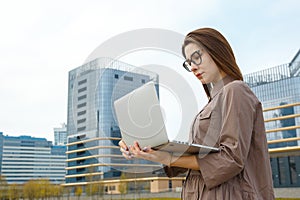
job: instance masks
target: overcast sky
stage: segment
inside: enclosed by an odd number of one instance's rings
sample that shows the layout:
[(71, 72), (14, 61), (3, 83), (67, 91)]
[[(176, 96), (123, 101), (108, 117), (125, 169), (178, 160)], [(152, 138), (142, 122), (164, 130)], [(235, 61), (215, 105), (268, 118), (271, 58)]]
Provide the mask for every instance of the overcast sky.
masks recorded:
[(56, 0), (48, 1), (36, 1), (32, 0), (22, 1), (9, 0), (0, 2), (0, 65), (1, 69), (0, 76), (0, 131), (7, 135), (29, 135), (37, 137), (45, 137), (53, 141), (53, 128), (67, 121), (67, 95), (68, 71), (80, 66), (95, 48), (108, 39), (124, 32), (142, 28), (160, 28), (175, 31), (184, 35), (197, 28), (204, 27), (214, 27), (224, 34), (232, 46), (239, 66), (244, 74), (290, 62), (297, 52), (300, 46), (300, 15), (299, 11), (300, 1), (294, 0), (241, 1), (203, 0), (187, 0), (183, 1), (175, 0), (129, 0), (61, 1)]

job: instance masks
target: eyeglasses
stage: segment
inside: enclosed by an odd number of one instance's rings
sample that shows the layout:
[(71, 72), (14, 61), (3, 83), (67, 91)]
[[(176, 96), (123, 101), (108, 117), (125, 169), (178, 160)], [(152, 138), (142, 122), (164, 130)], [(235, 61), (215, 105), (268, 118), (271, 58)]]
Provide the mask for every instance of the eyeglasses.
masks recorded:
[(192, 63), (196, 65), (200, 65), (202, 62), (202, 56), (201, 58), (202, 53), (200, 53), (200, 50), (196, 50), (198, 51), (193, 52), (191, 56), (190, 61), (188, 58), (185, 62), (184, 60), (183, 67), (189, 72), (191, 72), (192, 67), (191, 65)]

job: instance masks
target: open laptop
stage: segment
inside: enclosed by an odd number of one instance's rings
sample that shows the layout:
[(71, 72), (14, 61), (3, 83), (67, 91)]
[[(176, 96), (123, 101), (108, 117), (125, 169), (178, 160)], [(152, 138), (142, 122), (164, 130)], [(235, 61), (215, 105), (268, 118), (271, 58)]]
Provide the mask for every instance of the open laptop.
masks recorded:
[(128, 145), (133, 145), (134, 141), (138, 142), (141, 148), (149, 146), (153, 149), (171, 152), (178, 154), (194, 154), (214, 152), (220, 151), (218, 148), (185, 142), (177, 141), (170, 141), (166, 130), (165, 125), (154, 82), (149, 82), (125, 95), (114, 102), (115, 113), (118, 121), (123, 141)]

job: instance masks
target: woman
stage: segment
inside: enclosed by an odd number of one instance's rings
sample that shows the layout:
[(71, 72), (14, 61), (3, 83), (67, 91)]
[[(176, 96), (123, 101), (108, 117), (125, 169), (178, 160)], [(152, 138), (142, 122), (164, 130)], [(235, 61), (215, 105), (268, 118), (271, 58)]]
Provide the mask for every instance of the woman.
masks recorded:
[(187, 172), (186, 180), (183, 186), (182, 198), (190, 200), (195, 199), (207, 199), (211, 200), (218, 199), (222, 200), (227, 199), (261, 199), (265, 200), (274, 199), (271, 171), (261, 103), (247, 85), (243, 82), (243, 78), (239, 68), (236, 63), (233, 52), (229, 44), (222, 34), (215, 30), (210, 28), (202, 28), (189, 33), (186, 37), (183, 44), (182, 51), (185, 58), (184, 67), (187, 71), (192, 72), (202, 83), (209, 100), (207, 104), (198, 114), (194, 119), (189, 137), (190, 142), (207, 145), (213, 145), (220, 148), (220, 152), (205, 155), (175, 156), (167, 152), (155, 151), (148, 147), (141, 149), (137, 142), (128, 148), (124, 142), (120, 141), (119, 145), (124, 157), (128, 159), (135, 157), (157, 162), (164, 164), (166, 173), (170, 177), (175, 176), (181, 173)]

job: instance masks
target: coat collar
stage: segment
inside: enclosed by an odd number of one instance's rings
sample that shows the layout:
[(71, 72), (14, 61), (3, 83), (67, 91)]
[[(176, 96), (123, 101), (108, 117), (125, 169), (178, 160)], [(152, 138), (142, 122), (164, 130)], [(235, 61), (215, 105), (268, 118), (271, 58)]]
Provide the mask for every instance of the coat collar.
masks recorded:
[(228, 75), (226, 75), (223, 79), (219, 80), (216, 84), (214, 84), (212, 89), (211, 92), (211, 98), (214, 98), (220, 91), (224, 86), (231, 82), (235, 80), (235, 79)]

